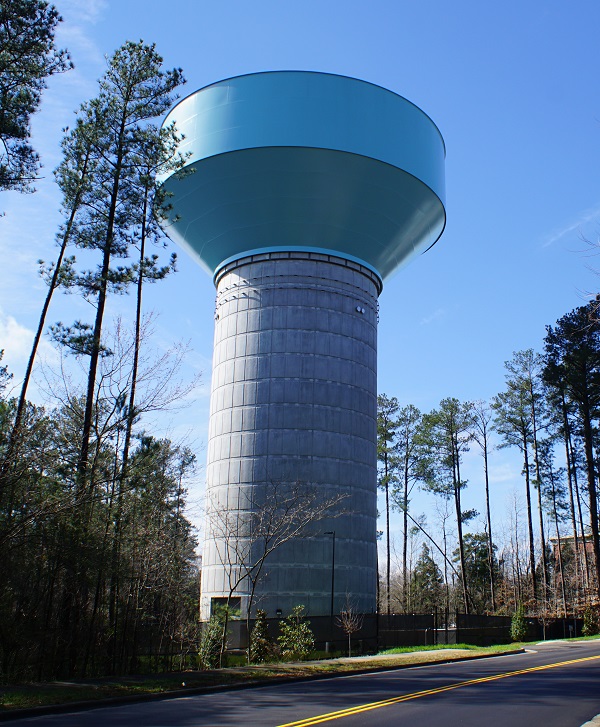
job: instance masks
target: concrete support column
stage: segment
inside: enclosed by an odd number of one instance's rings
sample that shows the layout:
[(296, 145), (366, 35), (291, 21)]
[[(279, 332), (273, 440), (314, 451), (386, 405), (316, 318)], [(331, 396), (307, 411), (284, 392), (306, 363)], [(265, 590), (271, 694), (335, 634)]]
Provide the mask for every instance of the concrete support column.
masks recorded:
[[(279, 608), (285, 616), (295, 605), (304, 604), (309, 615), (326, 615), (330, 612), (332, 576), (332, 530), (335, 534), (334, 611), (344, 608), (346, 593), (360, 613), (376, 610), (376, 358), (377, 300), (382, 281), (369, 268), (343, 258), (309, 252), (273, 252), (241, 258), (220, 268), (216, 276), (217, 293), (207, 468), (207, 519), (202, 568), (201, 617), (208, 619), (213, 599), (227, 598), (231, 573), (239, 573), (241, 548), (231, 547), (249, 535), (248, 526), (262, 499), (278, 490), (306, 487), (324, 499), (345, 495), (334, 516), (315, 522), (308, 532), (274, 551), (266, 560), (252, 606), (275, 616)], [(244, 616), (248, 601), (248, 582), (242, 583), (236, 593)]]

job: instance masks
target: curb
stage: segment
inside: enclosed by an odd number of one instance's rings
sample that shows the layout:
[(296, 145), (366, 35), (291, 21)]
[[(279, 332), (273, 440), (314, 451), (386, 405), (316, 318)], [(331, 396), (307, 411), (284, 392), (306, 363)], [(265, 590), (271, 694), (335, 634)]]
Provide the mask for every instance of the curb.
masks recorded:
[(63, 714), (122, 705), (216, 693), (242, 690), (275, 685), (297, 683), (374, 673), (418, 667), (438, 665), (526, 653), (525, 649), (519, 648), (495, 654), (474, 655), (408, 664), (358, 668), (345, 671), (341, 673), (326, 673), (307, 676), (259, 678), (238, 684), (220, 685), (171, 690), (158, 693), (127, 695), (74, 702), (17, 709), (0, 713), (0, 722), (16, 721), (28, 718), (48, 715)]
[(600, 714), (594, 717), (589, 721), (585, 722), (581, 727), (600, 727)]

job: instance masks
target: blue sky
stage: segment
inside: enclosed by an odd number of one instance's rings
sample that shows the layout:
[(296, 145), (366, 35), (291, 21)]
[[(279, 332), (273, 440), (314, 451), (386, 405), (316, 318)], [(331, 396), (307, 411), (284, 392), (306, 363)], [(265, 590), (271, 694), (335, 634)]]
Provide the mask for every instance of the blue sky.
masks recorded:
[[(20, 375), (45, 291), (36, 274), (36, 259), (52, 260), (60, 199), (50, 173), (60, 160), (61, 128), (71, 123), (78, 104), (96, 94), (96, 80), (103, 72), (105, 57), (127, 39), (154, 42), (168, 66), (182, 66), (188, 80), (183, 94), (230, 75), (273, 69), (319, 70), (358, 77), (392, 89), (420, 106), (438, 124), (446, 143), (447, 228), (438, 245), (387, 282), (380, 301), (379, 390), (428, 411), (446, 396), (486, 400), (503, 388), (503, 363), (517, 349), (541, 347), (545, 326), (586, 300), (586, 294), (597, 289), (600, 259), (591, 254), (582, 238), (597, 242), (600, 229), (600, 66), (597, 49), (600, 3), (590, 0), (487, 3), (473, 0), (372, 1), (332, 0), (229, 2), (130, 0), (56, 0), (64, 19), (57, 41), (72, 52), (76, 70), (53, 79), (34, 120), (34, 143), (43, 156), (45, 178), (34, 195), (2, 194), (0, 228), (0, 348), (6, 348), (5, 361)], [(188, 374), (203, 370), (205, 385), (193, 407), (169, 419), (168, 427), (176, 437), (187, 433), (201, 450), (207, 423), (214, 294), (211, 280), (182, 252), (177, 275), (152, 289), (145, 302), (159, 314), (155, 344), (160, 350), (176, 340), (190, 340), (194, 350), (188, 359)], [(501, 511), (512, 489), (521, 487), (518, 462), (508, 452), (493, 453), (495, 497)], [(464, 506), (480, 507), (478, 456), (472, 452), (467, 465), (470, 482)], [(72, 297), (57, 301), (49, 319), (69, 321), (88, 312)], [(111, 312), (127, 309), (127, 300), (117, 299)], [(421, 497), (414, 507), (429, 507)]]

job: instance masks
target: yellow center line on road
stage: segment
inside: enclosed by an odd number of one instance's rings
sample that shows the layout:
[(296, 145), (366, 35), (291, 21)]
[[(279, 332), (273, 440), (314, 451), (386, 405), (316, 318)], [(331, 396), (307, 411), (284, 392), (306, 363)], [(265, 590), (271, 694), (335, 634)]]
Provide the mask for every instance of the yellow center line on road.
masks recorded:
[(460, 682), (441, 687), (425, 690), (345, 709), (281, 725), (277, 727), (307, 727), (335, 720), (411, 700), (433, 695), (460, 688), (534, 672), (600, 659), (600, 655), (575, 659), (518, 670)]

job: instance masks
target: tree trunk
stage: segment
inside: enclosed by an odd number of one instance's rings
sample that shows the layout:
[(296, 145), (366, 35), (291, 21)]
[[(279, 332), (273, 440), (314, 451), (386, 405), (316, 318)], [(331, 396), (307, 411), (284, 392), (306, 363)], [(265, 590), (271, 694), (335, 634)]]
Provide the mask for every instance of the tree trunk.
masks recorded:
[(108, 215), (97, 301), (97, 307), (93, 333), (93, 343), (90, 358), (80, 452), (77, 465), (78, 487), (80, 492), (84, 490), (88, 466), (89, 448), (92, 426), (97, 369), (101, 351), (101, 337), (108, 285), (108, 275), (113, 246), (115, 222), (123, 162), (126, 121), (126, 112), (124, 111), (121, 121), (118, 139), (116, 159)]
[(518, 522), (518, 514), (516, 502), (515, 503), (515, 553), (514, 568), (516, 587), (515, 607), (522, 602), (522, 592), (520, 558), (520, 556)]
[[(89, 147), (83, 162), (81, 176), (81, 183), (78, 188), (64, 232), (59, 252), (38, 323), (19, 396), (14, 421), (8, 439), (6, 450), (0, 468), (0, 482), (3, 487), (6, 476), (12, 465), (14, 451), (20, 439), (22, 421), (26, 405), (28, 389), (37, 353), (46, 322), (47, 315), (54, 292), (58, 286), (62, 265), (77, 211), (78, 211), (84, 183), (86, 179), (90, 153)], [(8, 513), (12, 512), (12, 502), (9, 502)]]
[(574, 470), (575, 466), (573, 460), (571, 450), (571, 437), (567, 406), (565, 398), (564, 390), (561, 389), (561, 409), (563, 420), (563, 430), (565, 450), (565, 456), (569, 497), (569, 503), (574, 545), (573, 549), (575, 566), (575, 578), (576, 600), (579, 600), (579, 591), (584, 577), (581, 559), (577, 526), (573, 482)]
[(532, 513), (530, 489), (530, 484), (529, 461), (527, 440), (524, 434), (523, 439), (524, 470), (526, 489), (526, 497), (529, 544), (529, 556), (532, 585), (533, 597), (534, 601), (538, 601), (538, 596), (535, 558), (534, 537), (532, 521)]
[(545, 604), (548, 594), (548, 568), (546, 547), (545, 532), (543, 518), (542, 495), (542, 482), (538, 448), (537, 431), (537, 420), (534, 396), (533, 386), (530, 380), (531, 412), (531, 416), (533, 432), (533, 445), (534, 463), (536, 476), (540, 534), (541, 543), (543, 580), (543, 598)]
[(385, 492), (386, 514), (386, 596), (387, 614), (389, 615), (391, 612), (390, 600), (391, 596), (390, 592), (391, 572), (391, 556), (390, 533), (390, 516), (389, 493), (389, 475), (388, 454), (386, 450), (384, 457), (385, 477)]
[(496, 611), (495, 592), (495, 585), (494, 562), (491, 518), (490, 502), (489, 481), (488, 458), (487, 433), (484, 433), (483, 446), (484, 468), (485, 486), (486, 506), (486, 510), (488, 533), (488, 562), (490, 581), (490, 591), (492, 611)]
[(409, 483), (408, 460), (408, 454), (405, 459), (404, 483), (403, 498), (403, 539), (402, 562), (403, 579), (404, 605), (405, 613), (409, 608), (409, 596), (408, 573), (407, 557), (408, 553), (408, 487)]
[(123, 497), (128, 471), (129, 457), (135, 413), (135, 401), (140, 349), (143, 273), (143, 265), (145, 252), (147, 207), (148, 199), (148, 188), (144, 200), (142, 224), (140, 239), (140, 267), (136, 290), (136, 312), (134, 342), (134, 349), (125, 433), (120, 471), (118, 478), (113, 540), (111, 556), (111, 573), (109, 591), (109, 612), (113, 633), (111, 644), (111, 660), (113, 664), (113, 671), (116, 666), (117, 628), (117, 601), (119, 584), (118, 579), (118, 564), (120, 556), (121, 542), (121, 523), (123, 507)]
[(584, 525), (580, 491), (577, 476), (576, 466), (573, 471), (573, 478), (576, 501), (578, 517), (581, 535), (581, 539), (584, 561), (585, 574), (584, 583), (586, 588), (589, 588), (591, 577), (591, 566), (587, 548), (587, 538)]
[(457, 447), (453, 441), (454, 473), (454, 495), (457, 523), (457, 527), (459, 548), (461, 572), (461, 579), (465, 612), (467, 615), (470, 611), (466, 573), (466, 565), (464, 553), (464, 548), (462, 524), (462, 516), (460, 490), (461, 485), (459, 459)]
[(586, 400), (582, 404), (581, 409), (583, 424), (584, 445), (585, 451), (590, 514), (590, 520), (592, 540), (593, 547), (597, 597), (600, 599), (600, 546), (598, 512), (598, 503), (596, 487), (596, 479), (593, 446), (593, 436), (591, 416), (586, 396)]
[(563, 605), (563, 615), (566, 620), (567, 616), (567, 602), (565, 582), (562, 555), (562, 545), (559, 527), (559, 522), (557, 509), (555, 485), (553, 472), (550, 473), (552, 488), (552, 495), (553, 513), (554, 517), (557, 541), (558, 559), (559, 571), (561, 582), (561, 586)]

